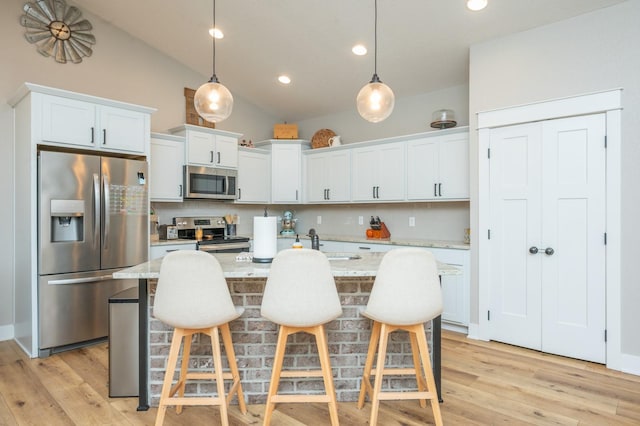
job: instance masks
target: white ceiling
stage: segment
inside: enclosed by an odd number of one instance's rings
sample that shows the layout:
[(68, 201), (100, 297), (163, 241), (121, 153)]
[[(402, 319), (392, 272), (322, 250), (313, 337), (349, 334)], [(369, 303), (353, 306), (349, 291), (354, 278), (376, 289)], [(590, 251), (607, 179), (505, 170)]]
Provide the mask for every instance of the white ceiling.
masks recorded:
[[(216, 0), (216, 23), (226, 37), (216, 42), (216, 73), (221, 82), (233, 93), (268, 111), (281, 120), (291, 122), (355, 108), (355, 98), (361, 87), (369, 81), (373, 73), (374, 0)], [(622, 2), (624, 0), (489, 0), (489, 6), (484, 11), (472, 12), (466, 9), (464, 0), (378, 0), (378, 76), (393, 89), (397, 98), (468, 83), (468, 51), (471, 44), (554, 22)], [(212, 75), (212, 48), (208, 30), (212, 24), (212, 0), (69, 0), (84, 10), (91, 12), (203, 75), (203, 83)], [(368, 46), (369, 54), (359, 58), (350, 52), (356, 42)], [(293, 82), (283, 87), (276, 79), (281, 72), (290, 75)]]

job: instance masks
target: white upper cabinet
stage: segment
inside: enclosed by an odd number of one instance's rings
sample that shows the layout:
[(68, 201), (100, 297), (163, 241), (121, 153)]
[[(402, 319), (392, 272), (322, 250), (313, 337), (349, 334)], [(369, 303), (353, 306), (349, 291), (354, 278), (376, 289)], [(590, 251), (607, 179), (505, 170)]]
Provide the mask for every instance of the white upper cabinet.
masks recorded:
[(420, 138), (407, 142), (407, 200), (465, 200), (469, 198), (469, 153), (468, 132), (440, 136)]
[(273, 203), (289, 203), (296, 204), (302, 202), (302, 186), (301, 145), (294, 143), (288, 143), (286, 144), (273, 144), (271, 148), (271, 194)]
[(136, 111), (132, 111), (106, 106), (102, 106), (98, 108), (100, 127), (99, 125), (100, 133), (98, 136), (102, 149), (110, 150), (140, 152), (145, 152), (145, 135), (149, 139), (149, 129), (148, 116)]
[(269, 203), (271, 198), (271, 175), (270, 171), (271, 163), (270, 152), (264, 151), (253, 148), (240, 148), (238, 156), (238, 196), (235, 203)]
[(305, 198), (306, 202), (315, 203), (325, 203), (346, 202), (350, 200), (350, 167), (351, 151), (347, 149), (342, 149), (334, 151), (322, 149), (317, 152), (310, 152), (306, 154), (304, 159), (306, 184), (305, 187)]
[(227, 168), (238, 168), (238, 139), (242, 134), (191, 125), (185, 125), (170, 129), (170, 132), (186, 137), (186, 159), (188, 164), (193, 165)]
[(185, 163), (185, 143), (183, 137), (153, 133), (151, 136), (151, 142), (149, 176), (150, 190), (149, 195), (150, 201), (163, 202), (183, 202), (183, 167)]
[(91, 103), (78, 100), (45, 95), (40, 98), (42, 107), (41, 138), (43, 142), (48, 142), (78, 145), (90, 147), (94, 147), (96, 143), (96, 105)]
[(362, 147), (353, 149), (352, 153), (351, 196), (352, 201), (400, 201), (405, 199), (405, 144), (401, 142), (395, 142)]
[[(85, 99), (90, 97), (79, 95), (72, 97), (66, 97), (70, 93), (61, 91), (66, 96), (59, 96), (46, 93), (35, 93), (32, 99), (36, 119), (34, 139), (43, 144), (52, 145), (57, 145), (126, 153), (147, 154), (150, 136), (150, 109), (95, 98), (95, 101)], [(53, 88), (47, 92), (56, 92)], [(109, 102), (101, 105), (100, 101)]]

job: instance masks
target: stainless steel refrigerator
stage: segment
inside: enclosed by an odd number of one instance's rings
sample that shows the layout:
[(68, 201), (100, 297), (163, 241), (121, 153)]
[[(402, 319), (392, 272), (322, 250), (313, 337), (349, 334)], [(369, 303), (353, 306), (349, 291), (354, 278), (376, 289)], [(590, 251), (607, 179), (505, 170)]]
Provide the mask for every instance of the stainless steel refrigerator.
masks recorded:
[(55, 352), (91, 343), (108, 335), (108, 300), (111, 295), (138, 284), (135, 280), (112, 280), (113, 271), (144, 262), (148, 259), (148, 206), (147, 161), (64, 152), (40, 151), (38, 155), (38, 209), (39, 213), (38, 236), (38, 325), (39, 356), (43, 357)]

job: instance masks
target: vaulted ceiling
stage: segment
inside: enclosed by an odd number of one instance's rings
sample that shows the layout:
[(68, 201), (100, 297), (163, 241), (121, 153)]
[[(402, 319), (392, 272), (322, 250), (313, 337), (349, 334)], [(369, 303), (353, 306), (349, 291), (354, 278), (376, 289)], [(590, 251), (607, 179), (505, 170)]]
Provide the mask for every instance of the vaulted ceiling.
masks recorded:
[[(226, 37), (216, 42), (216, 75), (233, 93), (272, 113), (276, 117), (290, 122), (355, 108), (355, 98), (360, 88), (370, 80), (374, 70), (374, 0), (216, 0), (216, 23)], [(478, 12), (468, 11), (465, 0), (378, 0), (378, 76), (393, 89), (397, 98), (468, 83), (469, 45), (565, 19), (619, 3), (624, 0), (489, 0), (488, 8)], [(81, 8), (94, 14), (201, 74), (205, 83), (212, 73), (212, 46), (208, 30), (212, 25), (212, 0), (68, 0)], [(364, 56), (355, 56), (350, 49), (357, 43), (365, 44), (370, 52)], [(277, 76), (284, 73), (291, 77), (292, 83), (287, 86), (278, 83)]]

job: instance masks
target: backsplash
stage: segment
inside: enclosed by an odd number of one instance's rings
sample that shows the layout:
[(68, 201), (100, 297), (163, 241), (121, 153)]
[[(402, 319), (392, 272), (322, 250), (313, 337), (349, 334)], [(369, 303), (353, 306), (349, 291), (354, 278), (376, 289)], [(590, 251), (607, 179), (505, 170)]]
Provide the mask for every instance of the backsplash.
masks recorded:
[[(227, 214), (238, 214), (237, 234), (251, 237), (253, 233), (253, 216), (263, 216), (265, 206), (269, 216), (278, 216), (280, 220), (285, 210), (292, 211), (296, 220), (295, 231), (302, 235), (307, 233), (310, 228), (315, 228), (319, 235), (342, 235), (352, 237), (364, 237), (371, 216), (378, 216), (387, 226), (391, 234), (391, 238), (440, 240), (461, 242), (464, 238), (464, 229), (469, 227), (469, 202), (358, 204), (332, 205), (243, 205), (223, 202), (193, 200), (180, 203), (151, 203), (159, 219), (159, 224), (170, 224), (173, 217), (210, 215), (223, 216)], [(409, 226), (411, 217), (415, 219), (415, 227)], [(363, 225), (358, 225), (359, 216), (363, 216)], [(321, 223), (317, 224), (319, 216)]]

